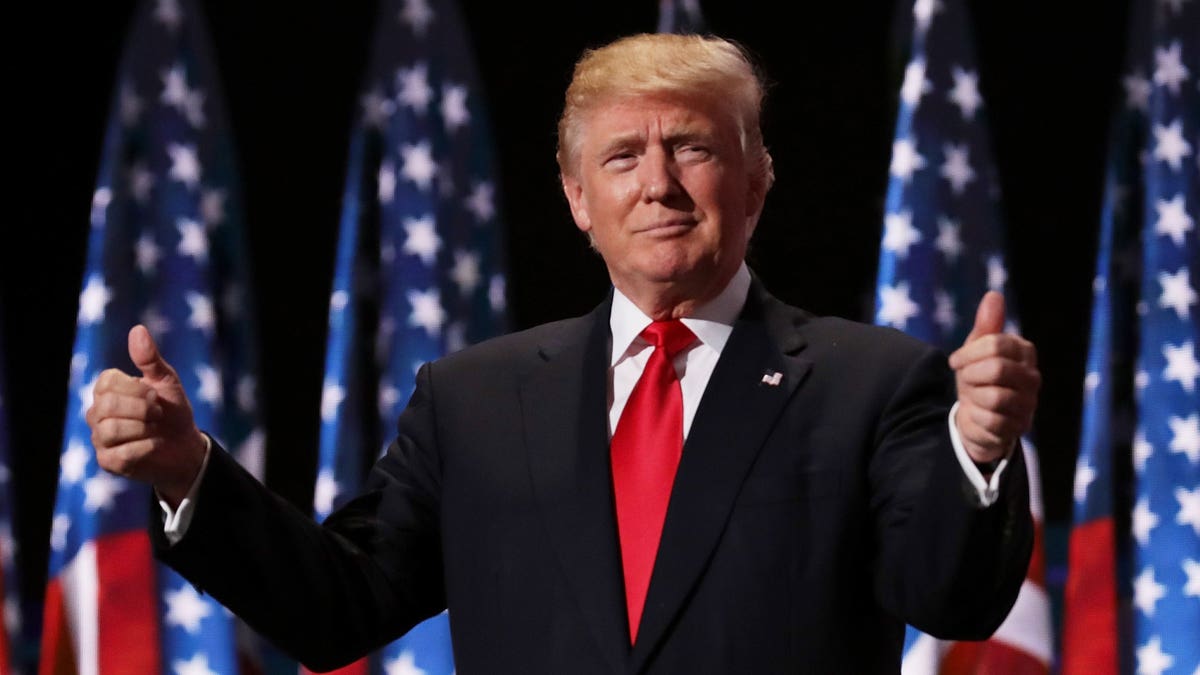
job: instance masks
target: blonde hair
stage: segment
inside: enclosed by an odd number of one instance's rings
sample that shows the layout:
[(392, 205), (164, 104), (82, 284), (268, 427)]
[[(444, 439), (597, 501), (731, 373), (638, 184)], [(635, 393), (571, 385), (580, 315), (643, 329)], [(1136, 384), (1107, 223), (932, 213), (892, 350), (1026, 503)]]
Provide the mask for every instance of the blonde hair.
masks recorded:
[(647, 33), (622, 38), (602, 47), (586, 51), (576, 65), (572, 80), (566, 92), (564, 108), (559, 122), (557, 159), (563, 176), (572, 176), (576, 173), (583, 118), (590, 110), (613, 99), (643, 95), (671, 95), (702, 98), (728, 107), (738, 125), (739, 136), (752, 176), (768, 190), (774, 178), (771, 158), (764, 144), (760, 124), (760, 114), (764, 93), (764, 86), (747, 52), (731, 41), (715, 37), (661, 33)]

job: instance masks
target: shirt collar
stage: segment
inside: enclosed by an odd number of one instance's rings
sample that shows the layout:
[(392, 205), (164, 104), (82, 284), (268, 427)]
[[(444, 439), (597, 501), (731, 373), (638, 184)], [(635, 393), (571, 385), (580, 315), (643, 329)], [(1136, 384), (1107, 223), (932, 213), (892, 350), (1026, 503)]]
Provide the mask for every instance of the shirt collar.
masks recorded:
[[(745, 303), (751, 282), (749, 270), (743, 262), (726, 287), (714, 298), (696, 307), (692, 314), (681, 319), (700, 341), (720, 354), (732, 331), (733, 326)], [(610, 317), (610, 328), (612, 339), (612, 352), (610, 367), (617, 364), (646, 327), (653, 321), (619, 290), (614, 288), (614, 292)]]

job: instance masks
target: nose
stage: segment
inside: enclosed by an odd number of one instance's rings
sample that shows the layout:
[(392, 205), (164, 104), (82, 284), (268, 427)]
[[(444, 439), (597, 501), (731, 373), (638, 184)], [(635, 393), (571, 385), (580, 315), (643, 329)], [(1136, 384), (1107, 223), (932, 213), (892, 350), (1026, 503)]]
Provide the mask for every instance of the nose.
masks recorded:
[(676, 192), (678, 188), (678, 181), (674, 173), (675, 168), (670, 159), (670, 155), (662, 147), (653, 146), (648, 148), (639, 164), (640, 178), (643, 191), (643, 200), (647, 202), (661, 201)]

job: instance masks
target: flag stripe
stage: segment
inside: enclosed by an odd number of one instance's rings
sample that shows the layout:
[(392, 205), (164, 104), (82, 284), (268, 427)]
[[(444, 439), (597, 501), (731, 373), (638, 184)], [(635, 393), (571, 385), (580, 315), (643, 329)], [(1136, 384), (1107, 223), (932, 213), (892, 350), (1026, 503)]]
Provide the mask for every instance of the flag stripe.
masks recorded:
[(159, 635), (155, 586), (155, 569), (148, 536), (144, 531), (135, 530), (103, 538), (96, 542), (96, 565), (98, 584), (98, 618), (94, 623), (98, 628), (100, 674), (136, 673), (150, 675), (160, 671)]
[(1065, 591), (1066, 597), (1071, 599), (1069, 620), (1064, 622), (1062, 675), (1116, 675), (1118, 660), (1116, 637), (1118, 633), (1117, 618), (1115, 528), (1111, 518), (1101, 518), (1075, 526), (1070, 534), (1069, 547), (1070, 572)]

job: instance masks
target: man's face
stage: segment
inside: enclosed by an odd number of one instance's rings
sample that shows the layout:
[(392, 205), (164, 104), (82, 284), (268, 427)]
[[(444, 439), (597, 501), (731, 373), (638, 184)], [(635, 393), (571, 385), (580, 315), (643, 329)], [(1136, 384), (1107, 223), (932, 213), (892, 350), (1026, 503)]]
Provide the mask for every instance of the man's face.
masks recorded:
[(573, 175), (564, 176), (563, 185), (577, 226), (592, 237), (593, 244), (603, 258), (615, 286), (640, 305), (647, 298), (702, 302), (717, 294), (741, 264), (765, 191), (751, 179), (732, 114), (711, 102), (656, 96), (623, 98), (595, 108), (584, 116)]

